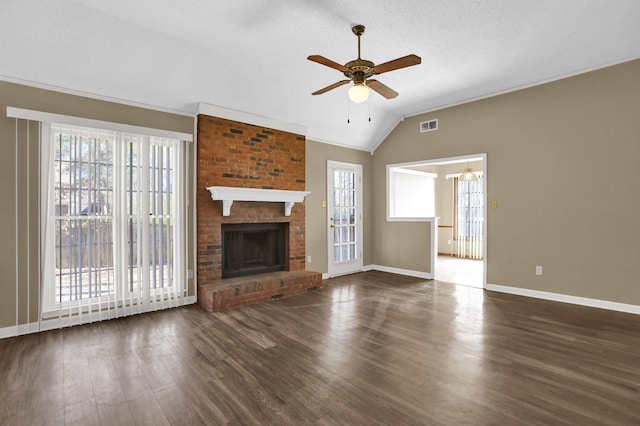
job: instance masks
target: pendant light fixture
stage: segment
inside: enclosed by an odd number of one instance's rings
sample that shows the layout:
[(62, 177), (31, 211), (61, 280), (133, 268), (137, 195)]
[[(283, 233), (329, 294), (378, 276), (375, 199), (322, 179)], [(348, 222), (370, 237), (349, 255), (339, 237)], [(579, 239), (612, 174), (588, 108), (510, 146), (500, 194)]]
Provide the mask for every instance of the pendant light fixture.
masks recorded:
[(469, 163), (468, 161), (467, 168), (465, 168), (463, 173), (458, 177), (459, 181), (478, 181), (479, 179), (478, 175), (474, 172), (473, 172), (471, 166), (470, 168)]

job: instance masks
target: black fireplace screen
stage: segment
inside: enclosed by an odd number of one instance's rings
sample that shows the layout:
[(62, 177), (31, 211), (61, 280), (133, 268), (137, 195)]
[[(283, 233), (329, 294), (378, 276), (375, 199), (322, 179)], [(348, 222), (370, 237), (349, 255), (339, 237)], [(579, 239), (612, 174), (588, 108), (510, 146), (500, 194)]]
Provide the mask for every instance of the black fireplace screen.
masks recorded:
[(222, 224), (222, 278), (228, 278), (251, 275), (282, 270), (286, 270), (287, 265), (286, 258), (286, 243), (287, 223), (259, 223), (255, 224)]

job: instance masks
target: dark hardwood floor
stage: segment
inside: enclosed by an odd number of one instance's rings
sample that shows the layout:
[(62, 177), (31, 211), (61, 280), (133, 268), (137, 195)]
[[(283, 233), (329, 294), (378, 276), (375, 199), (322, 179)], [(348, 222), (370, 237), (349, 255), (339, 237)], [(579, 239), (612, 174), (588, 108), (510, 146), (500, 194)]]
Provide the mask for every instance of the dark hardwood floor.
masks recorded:
[(173, 424), (178, 425), (295, 425), (306, 424), (329, 425), (480, 425), (484, 424), (599, 425), (640, 425), (640, 316), (488, 292), (478, 289), (375, 272), (370, 272), (324, 281), (324, 289), (300, 296), (213, 314), (207, 313), (196, 305), (106, 322), (0, 340), (0, 425), (76, 424), (81, 425)]

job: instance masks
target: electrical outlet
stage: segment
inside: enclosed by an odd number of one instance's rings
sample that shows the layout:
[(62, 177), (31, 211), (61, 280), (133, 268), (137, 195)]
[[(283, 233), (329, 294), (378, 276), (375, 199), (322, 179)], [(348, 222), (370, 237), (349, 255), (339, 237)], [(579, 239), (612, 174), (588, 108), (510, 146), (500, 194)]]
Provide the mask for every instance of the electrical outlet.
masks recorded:
[(312, 262), (312, 258), (309, 254), (309, 256), (307, 256), (307, 263), (311, 263)]
[(448, 245), (452, 245), (452, 240), (448, 240), (447, 243)]
[(543, 271), (542, 266), (536, 266), (535, 271), (536, 275), (540, 276), (543, 275)]

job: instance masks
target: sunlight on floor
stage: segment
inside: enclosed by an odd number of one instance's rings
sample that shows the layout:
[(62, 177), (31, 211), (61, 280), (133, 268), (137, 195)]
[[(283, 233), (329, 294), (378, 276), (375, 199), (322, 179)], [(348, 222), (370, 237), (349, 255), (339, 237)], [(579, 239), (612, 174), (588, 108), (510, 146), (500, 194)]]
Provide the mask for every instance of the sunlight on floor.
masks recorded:
[(478, 288), (482, 288), (483, 282), (483, 260), (478, 260), (464, 259), (448, 256), (438, 256), (435, 274), (436, 280), (474, 287)]

